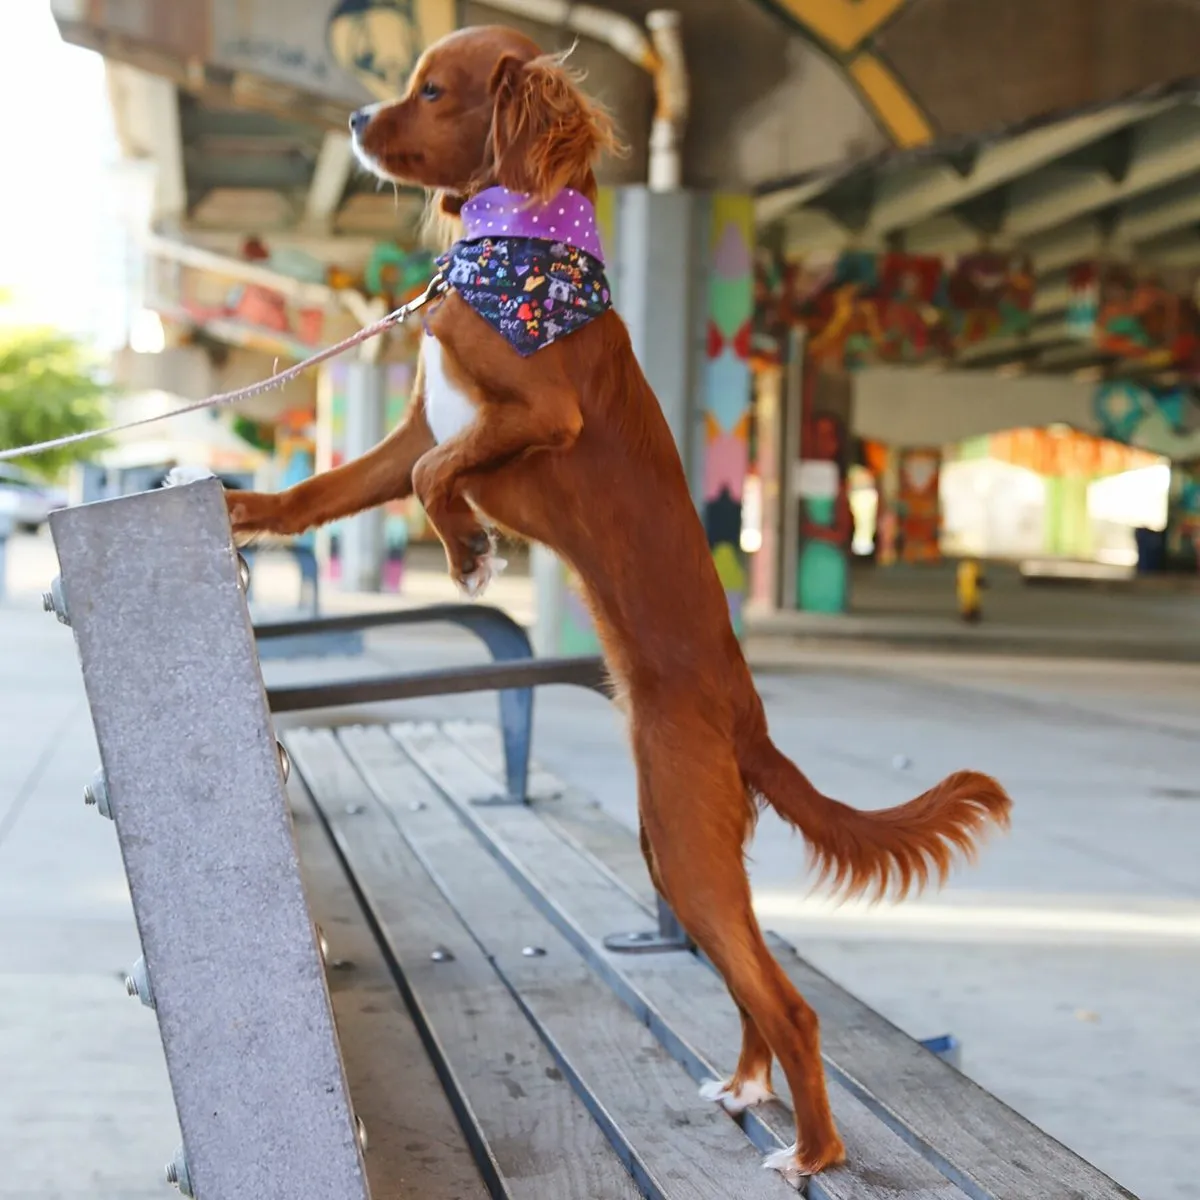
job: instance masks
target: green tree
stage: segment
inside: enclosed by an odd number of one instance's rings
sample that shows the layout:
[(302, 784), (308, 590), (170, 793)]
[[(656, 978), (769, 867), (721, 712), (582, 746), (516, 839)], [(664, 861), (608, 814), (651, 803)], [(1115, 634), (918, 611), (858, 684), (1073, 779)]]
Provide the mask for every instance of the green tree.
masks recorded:
[[(85, 347), (71, 336), (52, 329), (38, 327), (0, 326), (0, 450), (96, 429), (105, 424), (107, 389)], [(72, 462), (93, 456), (105, 444), (99, 438), (15, 461), (34, 473), (50, 480), (56, 477)]]

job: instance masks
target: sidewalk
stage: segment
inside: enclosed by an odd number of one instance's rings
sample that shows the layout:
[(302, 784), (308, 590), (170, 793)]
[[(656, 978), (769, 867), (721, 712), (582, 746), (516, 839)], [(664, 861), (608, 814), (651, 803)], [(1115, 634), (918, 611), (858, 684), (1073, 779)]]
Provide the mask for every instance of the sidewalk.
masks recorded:
[[(997, 773), (1017, 801), (1014, 831), (986, 848), (977, 867), (959, 872), (947, 891), (896, 907), (833, 906), (808, 895), (802, 843), (767, 813), (750, 853), (756, 902), (764, 923), (795, 941), (803, 954), (916, 1037), (952, 1031), (963, 1040), (966, 1072), (1148, 1200), (1196, 1200), (1194, 1163), (1200, 1104), (1193, 1066), (1200, 1051), (1200, 874), (1200, 788), (1196, 780), (1200, 669), (1186, 665), (1028, 660), (828, 646), (792, 650), (788, 668), (758, 674), (775, 738), (824, 791), (863, 807), (899, 802), (963, 765)], [(119, 978), (139, 952), (113, 828), (81, 802), (81, 792), (97, 761), (69, 631), (38, 610), (37, 592), (53, 575), (53, 557), (36, 543), (23, 585), (0, 610), (0, 1046), (6, 1088), (0, 1090), (0, 1200), (53, 1200), (87, 1194), (119, 1200), (169, 1196), (159, 1172), (178, 1142), (154, 1016), (124, 994)], [(630, 825), (635, 821), (634, 775), (619, 718), (602, 699), (577, 690), (554, 687), (536, 699), (537, 757)], [(483, 649), (457, 631), (435, 627), (370, 636), (362, 659), (267, 664), (268, 680), (328, 678), (481, 660)], [(495, 697), (474, 694), (393, 705), (397, 717), (495, 716)]]

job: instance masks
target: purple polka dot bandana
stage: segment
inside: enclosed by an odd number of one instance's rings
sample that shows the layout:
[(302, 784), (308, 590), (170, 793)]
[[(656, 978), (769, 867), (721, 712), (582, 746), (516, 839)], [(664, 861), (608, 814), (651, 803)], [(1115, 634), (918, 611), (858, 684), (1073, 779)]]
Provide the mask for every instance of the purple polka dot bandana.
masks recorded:
[[(496, 193), (519, 200), (517, 195), (498, 188), (488, 190), (462, 208), (467, 235), (436, 260), (448, 284), (520, 354), (527, 357), (611, 309), (611, 298), (590, 203), (578, 193), (559, 193), (563, 201), (518, 214), (483, 207), (468, 215), (468, 207)], [(573, 224), (571, 236), (557, 237), (554, 231), (560, 227), (547, 221), (543, 230), (540, 217), (551, 209), (558, 219), (579, 220), (580, 239)], [(492, 220), (497, 228), (488, 232), (488, 220)], [(529, 227), (540, 233), (515, 232)], [(596, 246), (596, 254), (580, 241)], [(485, 232), (479, 232), (480, 211)], [(586, 208), (573, 206), (570, 197)]]
[(493, 186), (481, 192), (462, 205), (461, 216), (464, 226), (464, 240), (471, 241), (486, 237), (538, 238), (562, 242), (582, 250), (603, 265), (604, 257), (596, 223), (595, 207), (582, 193), (570, 188), (564, 189), (545, 204), (533, 204), (527, 194)]

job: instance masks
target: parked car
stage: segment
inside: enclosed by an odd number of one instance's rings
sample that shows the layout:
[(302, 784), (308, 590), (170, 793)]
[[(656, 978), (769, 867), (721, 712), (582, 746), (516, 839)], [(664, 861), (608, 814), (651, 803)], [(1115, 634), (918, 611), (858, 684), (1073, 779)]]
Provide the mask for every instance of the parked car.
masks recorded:
[(47, 520), (51, 512), (68, 506), (68, 497), (62, 489), (44, 484), (19, 468), (0, 463), (0, 523), (6, 518), (19, 530), (33, 532), (40, 528)]

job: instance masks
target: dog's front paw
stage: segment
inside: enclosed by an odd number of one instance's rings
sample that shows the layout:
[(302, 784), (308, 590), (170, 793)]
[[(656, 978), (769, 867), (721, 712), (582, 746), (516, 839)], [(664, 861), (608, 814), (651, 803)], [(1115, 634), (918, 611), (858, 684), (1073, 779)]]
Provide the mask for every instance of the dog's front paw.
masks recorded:
[(501, 574), (507, 565), (507, 560), (498, 557), (490, 550), (471, 561), (471, 567), (460, 575), (455, 575), (455, 581), (459, 588), (468, 598), (475, 599), (482, 597), (493, 578)]
[(747, 1109), (775, 1098), (768, 1084), (759, 1080), (749, 1079), (735, 1085), (733, 1080), (725, 1081), (714, 1079), (702, 1084), (699, 1091), (701, 1098), (708, 1101), (720, 1103), (729, 1114), (736, 1115)]
[(161, 486), (167, 488), (182, 486), (208, 478), (214, 478), (214, 473), (206, 467), (198, 466), (175, 466), (170, 469), (164, 479)]

